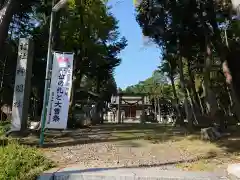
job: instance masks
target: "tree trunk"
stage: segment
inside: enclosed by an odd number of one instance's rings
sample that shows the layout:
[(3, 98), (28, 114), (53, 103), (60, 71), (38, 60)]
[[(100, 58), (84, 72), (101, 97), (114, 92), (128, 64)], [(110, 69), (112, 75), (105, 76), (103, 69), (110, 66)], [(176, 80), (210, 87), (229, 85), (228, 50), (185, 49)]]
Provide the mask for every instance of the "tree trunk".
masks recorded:
[[(0, 88), (1, 89), (0, 92), (4, 89), (4, 81), (6, 66), (6, 62), (8, 58), (7, 57), (7, 56), (4, 58), (3, 69), (1, 73), (1, 77)], [(0, 102), (2, 105), (3, 101), (3, 93), (0, 93)]]
[[(202, 24), (204, 28), (205, 42), (205, 51), (204, 66), (205, 64), (204, 71), (204, 82), (203, 87), (205, 94), (205, 99), (207, 107), (207, 114), (211, 113), (211, 115), (215, 114), (216, 113), (216, 109), (214, 104), (217, 104), (216, 99), (216, 97), (213, 97), (214, 95), (211, 90), (210, 87), (210, 75), (211, 61), (212, 55), (209, 37), (209, 35), (207, 31), (208, 28), (205, 22), (205, 18), (202, 13), (200, 17), (201, 24)], [(218, 53), (220, 53), (220, 57), (222, 61), (224, 59), (226, 58), (222, 55), (226, 52), (224, 52), (225, 49), (221, 48), (224, 46), (219, 45), (220, 43), (221, 36), (216, 20), (216, 15), (215, 11), (214, 2), (213, 0), (210, 0), (207, 7), (209, 9), (208, 14), (210, 21), (211, 26), (212, 24), (213, 30), (213, 43), (217, 49)], [(203, 12), (204, 10), (204, 5), (201, 5), (200, 7)], [(215, 98), (215, 103), (214, 101)]]
[(8, 35), (9, 26), (11, 21), (14, 14), (14, 12), (18, 5), (19, 4), (17, 0), (8, 0), (4, 1), (0, 1), (0, 54), (4, 53), (2, 51), (2, 50)]
[[(158, 101), (157, 105), (158, 103), (158, 109), (159, 121), (161, 118), (161, 112), (160, 99), (159, 98), (157, 99)], [(156, 116), (157, 118), (157, 115)], [(158, 118), (157, 119), (158, 121)]]
[(60, 11), (54, 14), (54, 22), (53, 29), (54, 29), (53, 33), (54, 31), (53, 36), (53, 50), (56, 51), (60, 51), (62, 47), (61, 48), (62, 44), (60, 41), (61, 41), (60, 23), (60, 19), (61, 13)]
[[(182, 125), (183, 125), (184, 121), (180, 110), (179, 107), (179, 100), (177, 95), (174, 79), (173, 74), (171, 71), (170, 75), (170, 79), (173, 93), (176, 105), (175, 103), (175, 105), (177, 112), (177, 116), (176, 123)], [(171, 69), (169, 70), (172, 71)], [(171, 66), (169, 67), (171, 68)]]
[(173, 72), (172, 67), (170, 62), (168, 62), (170, 69), (170, 77), (169, 77), (171, 82), (173, 94), (175, 101), (176, 104), (175, 105), (177, 111), (177, 115), (176, 124), (182, 125), (184, 124), (184, 120), (181, 112), (179, 108), (179, 100), (177, 94), (176, 88), (175, 86)]
[(189, 100), (190, 108), (192, 109), (191, 114), (192, 119), (193, 117), (192, 122), (191, 120), (188, 124), (190, 128), (191, 130), (193, 126), (193, 118), (196, 122), (197, 121), (196, 114), (194, 107), (194, 102), (193, 98), (190, 94), (188, 88), (186, 88)]
[(232, 88), (232, 84), (230, 84), (231, 88), (230, 87), (232, 97), (233, 103), (231, 107), (232, 108), (234, 113), (237, 117), (238, 121), (240, 121), (240, 113), (239, 108), (240, 110), (240, 105), (239, 101), (238, 101), (236, 96), (237, 96), (233, 87)]
[(205, 98), (205, 102), (207, 107), (207, 113), (209, 114), (211, 110), (211, 105), (209, 101), (209, 94), (210, 78), (210, 72), (211, 60), (210, 58), (211, 54), (211, 50), (209, 46), (209, 43), (208, 45), (206, 41), (206, 52), (204, 62), (205, 60), (204, 65), (205, 66), (203, 71), (204, 75), (204, 80), (203, 85)]
[(188, 94), (187, 91), (186, 87), (185, 82), (183, 71), (183, 66), (182, 57), (179, 57), (178, 62), (179, 68), (180, 78), (180, 82), (182, 91), (184, 94), (184, 107), (186, 114), (186, 116), (188, 123), (189, 126), (188, 126), (191, 131), (192, 128), (192, 124), (193, 124), (192, 120), (193, 122), (192, 113), (193, 109), (189, 108)]
[(195, 79), (191, 69), (190, 62), (191, 61), (187, 60), (188, 66), (187, 64), (188, 68), (188, 73), (190, 80), (191, 88), (190, 86), (191, 90), (191, 94), (193, 94), (193, 104), (196, 114), (199, 115), (201, 110), (201, 114), (203, 111), (201, 108), (200, 100), (196, 90), (195, 83)]
[(216, 98), (210, 87), (210, 79), (211, 61), (211, 48), (208, 42), (207, 36), (206, 38), (206, 51), (205, 60), (204, 65), (205, 63), (204, 74), (204, 83), (205, 99), (207, 107), (208, 112), (206, 112), (212, 116), (214, 116), (217, 110), (217, 105)]
[(157, 116), (157, 99), (154, 95), (154, 116)]
[[(101, 103), (102, 105), (101, 99), (99, 99), (99, 96), (96, 104), (96, 110), (97, 116), (96, 116), (97, 118), (95, 123), (99, 123), (103, 124), (103, 119), (102, 119), (103, 117), (101, 116), (102, 112), (102, 107)], [(98, 77), (97, 76), (96, 89), (96, 93), (99, 94), (100, 94), (100, 81)]]

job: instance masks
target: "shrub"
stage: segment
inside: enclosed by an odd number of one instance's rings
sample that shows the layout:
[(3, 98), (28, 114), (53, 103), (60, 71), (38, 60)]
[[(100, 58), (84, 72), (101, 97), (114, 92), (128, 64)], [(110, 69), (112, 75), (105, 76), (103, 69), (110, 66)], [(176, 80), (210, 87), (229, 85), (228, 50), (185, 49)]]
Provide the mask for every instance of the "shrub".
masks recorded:
[(46, 170), (53, 167), (53, 163), (48, 160), (43, 156), (40, 153), (36, 148), (31, 148), (27, 146), (20, 145), (15, 142), (10, 142), (8, 145), (0, 147), (0, 179), (3, 180), (32, 180), (36, 179), (39, 174), (45, 170)]
[(0, 136), (4, 135), (8, 130), (10, 130), (11, 125), (10, 122), (11, 121), (3, 121), (5, 122), (0, 122)]

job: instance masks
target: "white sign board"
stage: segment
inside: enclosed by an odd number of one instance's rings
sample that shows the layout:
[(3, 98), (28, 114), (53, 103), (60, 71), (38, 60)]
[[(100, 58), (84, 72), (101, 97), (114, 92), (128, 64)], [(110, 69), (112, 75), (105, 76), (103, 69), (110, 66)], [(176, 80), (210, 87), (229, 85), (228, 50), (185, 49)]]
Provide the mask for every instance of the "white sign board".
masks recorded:
[(50, 129), (65, 129), (67, 126), (70, 97), (72, 84), (73, 59), (74, 55), (73, 54), (63, 53), (54, 53), (53, 58), (53, 64), (51, 81), (50, 90), (49, 100), (47, 110), (47, 116), (46, 121), (45, 128)]
[(31, 42), (29, 39), (25, 38), (20, 38), (19, 43), (18, 56), (16, 70), (15, 84), (14, 91), (12, 110), (12, 123), (11, 130), (14, 131), (20, 131), (21, 129), (21, 125), (23, 125), (22, 121), (24, 120), (25, 125), (23, 126), (26, 126), (27, 121), (28, 107), (29, 103), (30, 85), (32, 70), (32, 61)]

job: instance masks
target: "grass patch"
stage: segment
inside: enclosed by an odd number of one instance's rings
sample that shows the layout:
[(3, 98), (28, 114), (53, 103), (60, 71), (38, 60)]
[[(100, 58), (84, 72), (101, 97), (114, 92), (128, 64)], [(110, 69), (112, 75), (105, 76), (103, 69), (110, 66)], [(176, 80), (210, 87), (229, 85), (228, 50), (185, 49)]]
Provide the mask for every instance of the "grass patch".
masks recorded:
[(54, 167), (53, 163), (45, 158), (37, 149), (21, 145), (15, 142), (10, 142), (8, 145), (0, 147), (0, 179), (3, 180), (32, 180), (36, 179), (39, 174), (44, 171), (53, 167)]
[(143, 140), (149, 142), (147, 143), (151, 143), (155, 144), (164, 142), (169, 141), (176, 141), (184, 136), (185, 136), (186, 132), (184, 129), (180, 129), (176, 130), (177, 129), (169, 126), (162, 126), (154, 124), (155, 125), (149, 124), (148, 124), (144, 126), (136, 125), (136, 129), (130, 129), (132, 128), (131, 126), (129, 130), (127, 126), (125, 129), (118, 130), (120, 129), (114, 129), (111, 133), (112, 137), (114, 137), (120, 140), (127, 140), (127, 138), (134, 140)]
[(178, 138), (180, 139), (178, 141), (174, 142), (174, 147), (190, 152), (191, 152), (198, 156), (202, 156), (206, 155), (211, 156), (213, 157), (218, 155), (224, 152), (223, 149), (219, 148), (216, 144), (209, 142), (203, 141), (199, 139), (189, 139), (189, 136), (185, 136), (187, 137)]
[(214, 164), (210, 161), (212, 160), (200, 160), (195, 162), (189, 163), (181, 163), (177, 165), (177, 167), (183, 170), (190, 171), (212, 171), (214, 170), (216, 166), (215, 165), (217, 164)]
[[(214, 143), (200, 140), (198, 136), (192, 137), (194, 136), (185, 136), (187, 137), (182, 137), (182, 139), (178, 141), (174, 142), (173, 146), (174, 148), (178, 148), (182, 151), (184, 152), (188, 152), (189, 154), (193, 154), (198, 160), (190, 162), (182, 163), (177, 164), (177, 167), (183, 170), (192, 171), (213, 171), (219, 169), (226, 169), (228, 164), (231, 163), (235, 163), (240, 161), (238, 153), (230, 153), (228, 152), (226, 147), (220, 146), (219, 147), (218, 141)], [(226, 140), (222, 140), (224, 141), (228, 141), (227, 138)]]

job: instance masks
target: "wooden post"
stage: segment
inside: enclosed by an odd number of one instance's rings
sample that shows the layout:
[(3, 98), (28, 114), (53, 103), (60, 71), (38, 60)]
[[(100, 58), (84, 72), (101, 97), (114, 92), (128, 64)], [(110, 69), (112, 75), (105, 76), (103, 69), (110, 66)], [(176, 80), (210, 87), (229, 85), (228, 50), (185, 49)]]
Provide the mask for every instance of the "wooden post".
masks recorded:
[(118, 109), (117, 113), (118, 117), (118, 123), (121, 123), (121, 104), (122, 98), (120, 94), (118, 96), (119, 100), (118, 98)]
[(146, 96), (142, 96), (142, 119), (143, 117), (142, 121), (145, 122), (146, 121), (145, 117), (146, 119), (145, 112), (145, 108), (144, 103), (145, 105), (144, 101), (144, 97)]

